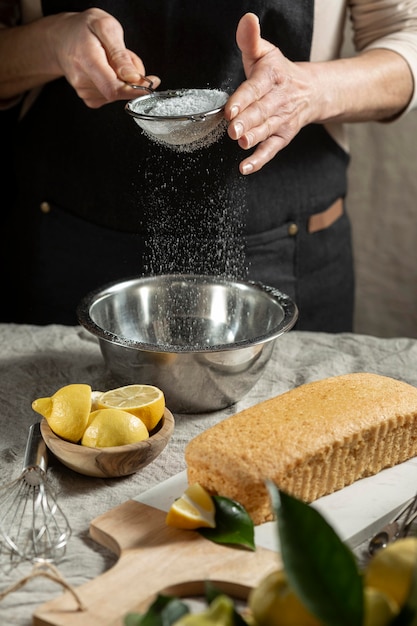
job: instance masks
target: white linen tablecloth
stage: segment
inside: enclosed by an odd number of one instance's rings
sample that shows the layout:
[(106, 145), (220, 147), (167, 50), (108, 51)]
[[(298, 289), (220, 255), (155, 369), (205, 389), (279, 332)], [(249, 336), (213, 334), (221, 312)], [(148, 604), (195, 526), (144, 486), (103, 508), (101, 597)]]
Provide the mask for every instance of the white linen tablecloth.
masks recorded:
[[(313, 333), (293, 331), (277, 340), (271, 360), (264, 374), (249, 394), (232, 407), (211, 414), (189, 415), (175, 415), (176, 423), (172, 439), (159, 458), (141, 471), (129, 477), (117, 479), (100, 479), (78, 475), (50, 457), (48, 479), (59, 495), (59, 501), (70, 520), (73, 532), (64, 560), (59, 564), (60, 572), (70, 584), (76, 587), (99, 575), (115, 562), (115, 557), (90, 539), (88, 531), (92, 519), (185, 469), (184, 448), (187, 442), (198, 433), (229, 415), (309, 381), (349, 372), (366, 371), (394, 377), (417, 386), (417, 340), (405, 338), (381, 339), (366, 335)], [(105, 368), (97, 342), (83, 328), (52, 325), (43, 327), (23, 325), (3, 324), (0, 328), (0, 466), (2, 483), (19, 476), (29, 427), (39, 417), (30, 407), (34, 398), (51, 395), (61, 386), (71, 383), (89, 383), (93, 389), (103, 390), (115, 386)], [(19, 590), (10, 594), (0, 602), (0, 626), (30, 626), (35, 607), (63, 593), (60, 586), (43, 576), (31, 580)], [(0, 562), (0, 592), (31, 572), (31, 564), (25, 564), (11, 570)]]

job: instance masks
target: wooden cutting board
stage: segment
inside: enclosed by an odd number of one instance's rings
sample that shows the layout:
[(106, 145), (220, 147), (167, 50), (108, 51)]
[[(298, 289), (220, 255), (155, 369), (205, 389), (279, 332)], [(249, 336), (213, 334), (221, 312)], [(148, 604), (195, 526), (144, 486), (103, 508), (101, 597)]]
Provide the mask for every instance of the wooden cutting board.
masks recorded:
[(281, 566), (280, 556), (275, 552), (260, 547), (254, 552), (242, 549), (214, 544), (193, 531), (184, 531), (168, 527), (165, 523), (166, 513), (136, 501), (130, 500), (97, 518), (91, 523), (90, 532), (92, 538), (119, 556), (117, 563), (108, 571), (76, 589), (85, 607), (85, 611), (79, 611), (74, 598), (69, 592), (65, 592), (55, 599), (40, 606), (33, 616), (33, 626), (123, 626), (123, 618), (128, 612), (145, 610), (158, 593), (176, 585), (189, 594), (191, 581), (211, 580), (226, 584), (225, 591), (240, 597), (251, 587), (255, 586), (266, 574)]

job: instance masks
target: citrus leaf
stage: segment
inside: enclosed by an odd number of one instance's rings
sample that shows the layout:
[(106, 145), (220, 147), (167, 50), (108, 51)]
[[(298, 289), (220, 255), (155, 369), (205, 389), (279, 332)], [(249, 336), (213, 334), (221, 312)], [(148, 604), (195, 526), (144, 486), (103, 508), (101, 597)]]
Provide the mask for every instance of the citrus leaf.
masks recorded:
[(277, 520), (281, 554), (285, 570), (290, 584), (306, 608), (327, 626), (350, 626), (363, 623), (363, 581), (353, 554), (319, 512), (311, 506), (281, 491), (272, 483), (267, 483)]
[(199, 528), (198, 531), (204, 537), (215, 543), (237, 545), (255, 550), (254, 531), (254, 525), (252, 520), (244, 507), (237, 502), (228, 498), (221, 496), (213, 496), (216, 510), (215, 514), (216, 528)]
[(132, 613), (127, 614), (124, 619), (124, 626), (170, 626), (176, 622), (184, 615), (190, 612), (186, 604), (175, 597), (167, 596), (159, 594), (155, 600), (144, 614)]

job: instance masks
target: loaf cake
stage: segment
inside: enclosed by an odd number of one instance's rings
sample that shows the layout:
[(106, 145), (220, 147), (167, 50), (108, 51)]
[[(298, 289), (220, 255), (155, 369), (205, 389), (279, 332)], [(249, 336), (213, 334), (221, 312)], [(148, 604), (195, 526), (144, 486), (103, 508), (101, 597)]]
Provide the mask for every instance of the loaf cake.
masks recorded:
[(190, 441), (185, 450), (188, 483), (198, 482), (211, 493), (231, 498), (243, 504), (256, 525), (274, 519), (264, 479), (270, 479), (282, 490), (308, 502), (338, 490), (361, 478), (376, 474), (384, 468), (395, 465), (417, 455), (417, 388), (389, 377), (366, 373), (352, 373), (308, 383), (247, 409), (228, 418), (203, 432)]

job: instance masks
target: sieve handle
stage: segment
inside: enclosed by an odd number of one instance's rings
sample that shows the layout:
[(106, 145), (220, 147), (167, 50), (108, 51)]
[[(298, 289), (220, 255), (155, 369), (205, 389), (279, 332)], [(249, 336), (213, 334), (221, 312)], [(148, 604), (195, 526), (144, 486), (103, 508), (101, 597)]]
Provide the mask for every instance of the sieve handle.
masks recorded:
[(39, 469), (43, 473), (45, 473), (47, 468), (48, 458), (46, 445), (43, 439), (40, 428), (40, 422), (30, 425), (25, 451), (23, 465), (23, 471), (25, 472), (32, 469)]
[(141, 75), (141, 79), (147, 82), (148, 86), (143, 85), (139, 85), (125, 81), (124, 80), (125, 84), (134, 89), (146, 91), (148, 93), (153, 93), (154, 91), (153, 85), (153, 81), (146, 77)]

